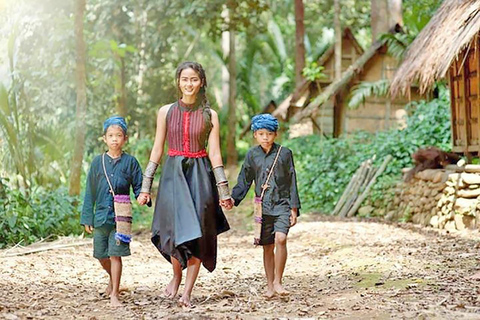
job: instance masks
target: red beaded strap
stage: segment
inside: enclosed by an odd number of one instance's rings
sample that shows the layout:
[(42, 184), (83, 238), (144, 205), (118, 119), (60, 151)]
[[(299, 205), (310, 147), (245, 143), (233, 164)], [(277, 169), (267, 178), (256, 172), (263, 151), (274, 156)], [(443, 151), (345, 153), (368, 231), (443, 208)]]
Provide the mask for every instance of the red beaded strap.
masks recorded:
[(208, 155), (205, 149), (201, 150), (197, 152), (188, 152), (171, 149), (169, 149), (168, 152), (168, 156), (183, 156), (189, 158), (198, 158), (207, 157)]

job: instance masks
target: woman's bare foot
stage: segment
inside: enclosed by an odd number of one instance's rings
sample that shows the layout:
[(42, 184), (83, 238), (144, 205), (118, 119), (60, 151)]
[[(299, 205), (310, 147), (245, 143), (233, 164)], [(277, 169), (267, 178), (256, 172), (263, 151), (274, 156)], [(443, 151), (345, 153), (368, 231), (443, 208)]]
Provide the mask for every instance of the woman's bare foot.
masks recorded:
[(174, 298), (176, 295), (178, 291), (179, 286), (181, 281), (181, 278), (177, 278), (173, 277), (169, 284), (167, 286), (164, 291), (165, 296), (168, 298)]
[(122, 305), (122, 304), (119, 300), (117, 295), (111, 295), (110, 297), (110, 301), (111, 307), (121, 307)]
[(285, 290), (281, 284), (277, 283), (278, 284), (274, 284), (274, 291), (278, 294), (282, 296), (284, 296), (289, 295), (289, 291)]
[(478, 272), (473, 275), (469, 277), (469, 279), (476, 280), (480, 280), (480, 271)]
[(191, 309), (195, 308), (195, 306), (191, 303), (190, 298), (191, 297), (183, 296), (178, 301), (179, 306)]

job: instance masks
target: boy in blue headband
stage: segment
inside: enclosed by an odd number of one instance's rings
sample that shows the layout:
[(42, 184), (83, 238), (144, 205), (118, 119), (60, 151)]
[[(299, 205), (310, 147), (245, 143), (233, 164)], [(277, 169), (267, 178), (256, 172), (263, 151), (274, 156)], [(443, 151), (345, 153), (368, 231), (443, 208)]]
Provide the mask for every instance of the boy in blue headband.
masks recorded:
[(115, 237), (116, 228), (114, 206), (114, 199), (105, 175), (107, 173), (115, 195), (129, 195), (131, 186), (137, 199), (139, 195), (143, 178), (140, 165), (134, 157), (122, 151), (122, 147), (127, 141), (127, 125), (123, 117), (115, 116), (105, 120), (103, 127), (103, 139), (108, 148), (107, 152), (94, 158), (88, 174), (83, 207), (81, 215), (81, 223), (84, 227), (86, 232), (90, 233), (94, 231), (93, 246), (93, 256), (97, 259), (108, 274), (110, 279), (106, 292), (112, 306), (117, 307), (122, 305), (119, 299), (119, 289), (122, 270), (122, 261), (121, 257), (130, 255), (129, 243), (118, 241)]
[[(263, 247), (263, 258), (267, 284), (266, 297), (270, 298), (276, 294), (287, 295), (288, 291), (281, 284), (287, 258), (287, 235), (290, 227), (295, 225), (299, 214), (300, 202), (297, 189), (296, 176), (292, 151), (285, 147), (278, 145), (274, 141), (277, 136), (278, 122), (276, 118), (269, 114), (260, 114), (252, 118), (251, 129), (254, 133), (254, 137), (259, 145), (252, 148), (248, 151), (238, 177), (237, 185), (232, 190), (232, 196), (234, 203), (230, 203), (227, 209), (239, 205), (246, 195), (253, 181), (255, 181), (255, 194), (258, 198), (262, 193), (262, 187), (265, 183), (272, 167), (273, 171), (269, 179), (263, 196), (262, 207), (262, 219), (260, 243)], [(278, 153), (278, 160), (274, 166), (274, 163)]]

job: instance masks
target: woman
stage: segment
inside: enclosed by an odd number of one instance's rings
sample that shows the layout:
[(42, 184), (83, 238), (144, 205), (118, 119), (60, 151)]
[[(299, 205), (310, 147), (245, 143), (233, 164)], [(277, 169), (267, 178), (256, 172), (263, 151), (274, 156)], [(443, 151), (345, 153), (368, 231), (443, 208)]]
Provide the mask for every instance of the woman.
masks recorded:
[[(208, 271), (212, 272), (216, 265), (217, 235), (228, 230), (229, 226), (219, 204), (225, 205), (230, 197), (227, 180), (223, 168), (219, 138), (219, 122), (217, 113), (210, 109), (206, 94), (207, 81), (203, 67), (196, 62), (184, 62), (176, 69), (176, 80), (180, 98), (172, 104), (161, 107), (158, 114), (155, 141), (145, 173), (139, 203), (144, 204), (150, 201), (150, 191), (154, 174), (163, 154), (165, 139), (168, 143), (168, 154), (163, 167), (152, 226), (152, 242), (166, 259), (172, 263), (173, 277), (165, 290), (166, 296), (172, 298), (176, 296), (182, 277), (182, 269), (187, 268), (184, 293), (178, 301), (182, 306), (191, 307), (191, 293), (198, 274), (201, 262)], [(205, 150), (208, 143), (208, 152)]]

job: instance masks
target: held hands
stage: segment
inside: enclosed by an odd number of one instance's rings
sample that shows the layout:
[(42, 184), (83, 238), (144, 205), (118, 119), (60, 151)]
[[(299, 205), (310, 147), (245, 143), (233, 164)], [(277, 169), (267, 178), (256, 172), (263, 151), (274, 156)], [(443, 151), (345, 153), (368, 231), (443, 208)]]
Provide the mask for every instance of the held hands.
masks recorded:
[(149, 193), (141, 192), (138, 197), (137, 200), (138, 204), (140, 205), (144, 205), (148, 203), (151, 199), (150, 195)]
[(88, 225), (84, 225), (85, 231), (90, 234), (92, 233), (94, 228), (93, 227), (93, 226)]
[(296, 225), (297, 221), (298, 211), (297, 213), (297, 208), (293, 208), (291, 209), (290, 222), (290, 227), (294, 227), (292, 226)]
[(233, 208), (234, 204), (233, 199), (231, 198), (224, 200), (219, 200), (219, 203), (221, 207), (227, 210), (231, 210)]

